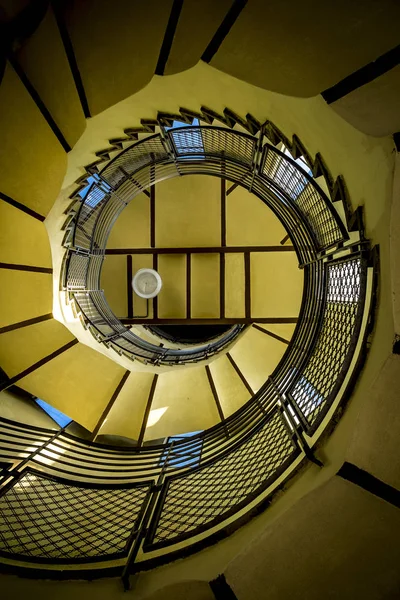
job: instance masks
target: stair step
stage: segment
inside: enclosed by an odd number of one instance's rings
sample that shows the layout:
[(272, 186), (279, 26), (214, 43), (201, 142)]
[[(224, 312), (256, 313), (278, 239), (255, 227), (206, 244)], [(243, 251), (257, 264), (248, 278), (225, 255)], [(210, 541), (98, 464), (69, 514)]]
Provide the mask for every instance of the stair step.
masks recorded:
[(145, 440), (158, 439), (173, 435), (207, 429), (220, 421), (219, 415), (204, 366), (184, 368), (160, 374), (157, 382), (148, 423), (145, 434)]
[(0, 364), (9, 377), (13, 377), (74, 339), (74, 337), (66, 327), (54, 319), (51, 319), (7, 332), (0, 335)]
[(251, 396), (249, 392), (236, 372), (229, 359), (225, 356), (222, 356), (210, 364), (210, 369), (225, 419), (226, 418), (240, 408)]
[(0, 327), (2, 327), (37, 317), (46, 314), (51, 313), (53, 308), (53, 282), (51, 274), (45, 273), (32, 272), (9, 269), (0, 269), (0, 286), (3, 291), (0, 301)]
[(133, 439), (138, 440), (142, 426), (151, 387), (154, 377), (154, 373), (149, 373), (131, 372), (99, 431), (98, 435), (117, 435)]
[(117, 387), (124, 373), (124, 369), (97, 351), (79, 343), (72, 347), (19, 381), (18, 385), (28, 392), (44, 400), (68, 416), (87, 429), (93, 431)]
[(285, 344), (263, 333), (250, 326), (230, 351), (232, 357), (255, 393), (264, 384), (269, 375), (271, 375), (287, 348)]
[(30, 216), (6, 202), (0, 201), (0, 221), (1, 225), (0, 248), (1, 261), (8, 263), (47, 267), (52, 267), (51, 253), (48, 236), (44, 223)]
[[(0, 89), (0, 129), (2, 133), (2, 151), (0, 156), (1, 192), (42, 216), (46, 216), (59, 192), (64, 178), (67, 161), (67, 155), (30, 95), (9, 63), (7, 63)], [(22, 176), (16, 176), (16, 164), (19, 172)]]
[(61, 37), (53, 10), (50, 7), (35, 33), (26, 40), (16, 54), (17, 58), (25, 73), (51, 115), (69, 146), (72, 148), (84, 131), (86, 126), (85, 118)]

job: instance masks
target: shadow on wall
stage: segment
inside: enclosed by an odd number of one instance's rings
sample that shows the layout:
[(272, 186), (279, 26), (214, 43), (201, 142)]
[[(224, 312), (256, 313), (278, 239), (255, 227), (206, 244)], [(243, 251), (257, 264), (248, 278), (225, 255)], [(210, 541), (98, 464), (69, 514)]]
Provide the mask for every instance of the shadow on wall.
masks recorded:
[(215, 600), (215, 597), (208, 583), (204, 581), (186, 581), (167, 586), (160, 589), (156, 592), (144, 598), (143, 600)]

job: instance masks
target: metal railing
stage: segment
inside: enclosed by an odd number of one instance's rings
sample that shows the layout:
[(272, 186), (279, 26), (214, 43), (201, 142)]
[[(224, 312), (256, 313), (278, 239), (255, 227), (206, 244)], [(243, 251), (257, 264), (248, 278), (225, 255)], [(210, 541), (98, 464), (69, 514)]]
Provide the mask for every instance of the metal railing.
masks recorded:
[(192, 348), (168, 349), (146, 342), (119, 321), (107, 304), (100, 286), (100, 275), (107, 240), (112, 226), (126, 205), (145, 189), (158, 182), (172, 177), (196, 174), (205, 174), (220, 177), (241, 185), (255, 194), (270, 207), (290, 233), (301, 266), (318, 259), (319, 253), (335, 244), (340, 244), (346, 239), (347, 233), (331, 202), (308, 175), (301, 171), (295, 162), (268, 144), (262, 145), (262, 139), (220, 127), (185, 127), (167, 131), (165, 135), (157, 134), (148, 137), (123, 151), (106, 165), (82, 202), (74, 220), (72, 240), (65, 263), (64, 285), (77, 307), (85, 324), (99, 341), (130, 358), (159, 365), (168, 365), (199, 361), (209, 357), (230, 345), (243, 329), (243, 325), (236, 325), (224, 336), (205, 345), (197, 345)]
[[(93, 334), (104, 343), (130, 355), (140, 351), (142, 359), (155, 361), (151, 345), (140, 344), (112, 313), (98, 285), (106, 240), (111, 226), (129, 198), (155, 182), (172, 176), (199, 173), (224, 177), (251, 190), (275, 212), (291, 235), (300, 264), (304, 267), (303, 297), (298, 323), (285, 355), (260, 390), (241, 408), (218, 425), (196, 435), (162, 444), (135, 448), (119, 448), (81, 440), (64, 431), (49, 430), (0, 419), (0, 556), (3, 562), (34, 567), (69, 570), (118, 569), (126, 584), (132, 570), (167, 559), (191, 544), (205, 544), (221, 531), (241, 523), (307, 459), (320, 464), (315, 455), (316, 445), (354, 376), (365, 344), (372, 289), (373, 270), (365, 241), (343, 246), (346, 236), (330, 201), (309, 178), (301, 190), (303, 174), (293, 174), (293, 161), (252, 137), (222, 128), (188, 128), (169, 131), (166, 138), (157, 134), (126, 150), (105, 167), (74, 218), (73, 244), (65, 264), (65, 286)], [(274, 179), (270, 156), (288, 163), (288, 176)], [(307, 185), (313, 185), (309, 209), (300, 197)], [(204, 358), (204, 347), (198, 354)]]
[[(0, 419), (0, 552), (3, 562), (45, 567), (49, 564), (65, 569), (119, 568), (126, 578), (144, 563), (165, 557), (186, 545), (204, 541), (245, 515), (270, 494), (307, 458), (318, 462), (313, 453), (311, 435), (326, 426), (326, 414), (335, 405), (338, 389), (351, 369), (348, 364), (356, 358), (355, 345), (365, 334), (367, 280), (371, 278), (368, 257), (361, 252), (345, 254), (332, 260), (318, 261), (307, 267), (305, 291), (298, 325), (286, 353), (272, 375), (254, 397), (222, 423), (189, 438), (141, 448), (118, 448), (84, 441), (65, 432), (43, 429)], [(335, 336), (335, 352), (327, 352)], [(335, 331), (331, 325), (339, 314)]]

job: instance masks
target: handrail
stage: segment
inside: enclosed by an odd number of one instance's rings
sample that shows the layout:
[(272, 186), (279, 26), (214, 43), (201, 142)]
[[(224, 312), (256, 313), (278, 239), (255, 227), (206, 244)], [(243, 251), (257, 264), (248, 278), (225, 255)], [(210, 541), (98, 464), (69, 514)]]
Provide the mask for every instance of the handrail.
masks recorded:
[[(266, 203), (293, 234), (293, 243), (301, 265), (317, 259), (319, 247), (313, 232), (298, 205), (284, 189), (276, 190), (276, 182), (265, 176), (265, 150), (273, 147), (264, 144), (263, 158), (259, 168), (255, 159), (257, 149), (262, 141), (252, 136), (220, 127), (185, 127), (167, 131), (166, 140), (159, 134), (152, 135), (126, 149), (106, 165), (100, 173), (101, 181), (111, 188), (107, 191), (94, 182), (76, 217), (73, 241), (74, 247), (70, 249), (65, 271), (65, 287), (76, 304), (83, 318), (96, 338), (119, 353), (134, 359), (161, 365), (181, 364), (205, 359), (232, 343), (244, 326), (237, 326), (202, 349), (197, 346), (175, 350), (161, 348), (155, 344), (150, 345), (122, 325), (108, 306), (99, 287), (101, 266), (106, 243), (111, 227), (126, 204), (150, 185), (170, 177), (201, 173), (222, 177), (248, 187)], [(323, 206), (327, 206), (327, 198), (314, 182), (313, 188)], [(332, 207), (329, 214), (335, 223), (340, 220)], [(286, 161), (285, 156), (278, 151), (281, 161)], [(288, 158), (287, 163), (293, 169), (293, 163)], [(81, 209), (87, 205), (87, 211)]]
[[(216, 530), (273, 492), (280, 480), (308, 458), (317, 463), (310, 441), (317, 428), (326, 427), (326, 415), (336, 401), (337, 390), (349, 372), (349, 362), (355, 358), (355, 346), (364, 334), (362, 328), (368, 306), (366, 295), (369, 266), (366, 252), (351, 252), (341, 256), (323, 260), (308, 266), (300, 320), (286, 353), (272, 375), (253, 398), (223, 422), (200, 434), (169, 444), (139, 448), (117, 448), (82, 440), (68, 433), (31, 426), (0, 418), (0, 513), (0, 555), (3, 561), (35, 565), (43, 569), (49, 563), (62, 569), (91, 568), (94, 563), (106, 569), (116, 565), (126, 569), (134, 555), (139, 563), (163, 556)], [(345, 342), (340, 352), (333, 353), (324, 380), (330, 385), (323, 387), (311, 375), (320, 373), (327, 354), (320, 350), (332, 343), (326, 323), (335, 311), (340, 315), (334, 335)], [(32, 509), (38, 496), (46, 508), (44, 516)], [(319, 320), (312, 317), (312, 311), (322, 305)], [(93, 524), (100, 518), (103, 534)], [(75, 526), (82, 529), (76, 542)], [(80, 506), (86, 506), (84, 523)], [(59, 511), (60, 501), (64, 505), (62, 516)], [(310, 304), (306, 299), (311, 295), (314, 303)], [(308, 392), (309, 405), (303, 401)], [(55, 541), (62, 539), (61, 548)], [(7, 533), (12, 526), (12, 537)]]
[[(121, 448), (85, 441), (64, 431), (36, 427), (0, 418), (0, 556), (5, 563), (36, 567), (68, 570), (119, 569), (126, 583), (134, 564), (161, 561), (184, 547), (207, 539), (234, 522), (240, 512), (240, 523), (306, 459), (321, 464), (315, 456), (316, 446), (334, 411), (338, 409), (360, 360), (366, 336), (373, 277), (366, 241), (343, 245), (346, 240), (335, 212), (320, 189), (309, 180), (315, 202), (320, 203), (321, 221), (313, 207), (308, 211), (290, 192), (293, 161), (288, 161), (290, 173), (283, 187), (278, 187), (271, 170), (265, 172), (266, 154), (288, 160), (266, 144), (259, 167), (254, 151), (262, 144), (250, 136), (220, 128), (195, 128), (191, 135), (185, 127), (187, 141), (200, 134), (207, 152), (199, 156), (200, 147), (193, 144), (190, 153), (172, 130), (165, 138), (150, 136), (152, 148), (161, 143), (159, 159), (148, 162), (145, 139), (137, 150), (126, 149), (120, 162), (114, 159), (100, 174), (104, 181), (109, 177), (110, 192), (96, 203), (94, 189), (75, 217), (75, 228), (81, 227), (73, 242), (84, 241), (70, 249), (65, 264), (65, 288), (98, 338), (116, 349), (128, 331), (111, 312), (98, 286), (105, 245), (110, 228), (129, 196), (166, 177), (199, 173), (222, 177), (246, 187), (264, 201), (290, 230), (297, 255), (304, 268), (304, 287), (299, 319), (286, 353), (262, 387), (247, 403), (221, 423), (189, 438), (138, 448)], [(132, 333), (128, 354), (150, 352), (151, 343), (140, 345)], [(135, 171), (134, 155), (144, 163)], [(36, 509), (38, 498), (44, 509), (40, 514)], [(338, 234), (333, 249), (331, 232)], [(326, 227), (327, 219), (332, 219), (333, 226)], [(175, 139), (173, 148), (164, 145)], [(127, 161), (130, 170), (121, 167)]]

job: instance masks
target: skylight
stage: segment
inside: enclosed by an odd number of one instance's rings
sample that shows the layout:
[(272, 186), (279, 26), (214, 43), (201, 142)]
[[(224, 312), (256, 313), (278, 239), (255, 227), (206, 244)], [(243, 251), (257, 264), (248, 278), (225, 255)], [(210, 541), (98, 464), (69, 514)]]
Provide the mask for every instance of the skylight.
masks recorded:
[(166, 131), (171, 131), (171, 136), (176, 149), (177, 154), (191, 154), (190, 159), (204, 159), (205, 153), (203, 138), (201, 129), (190, 129), (187, 131), (182, 130), (182, 128), (199, 127), (199, 120), (194, 118), (192, 124), (184, 123), (180, 121), (173, 121), (172, 127), (165, 127)]

